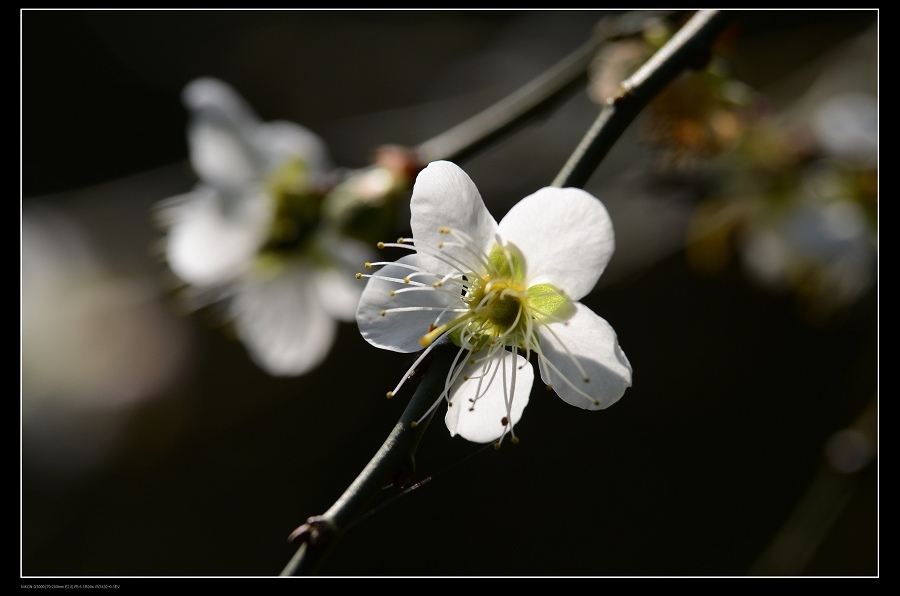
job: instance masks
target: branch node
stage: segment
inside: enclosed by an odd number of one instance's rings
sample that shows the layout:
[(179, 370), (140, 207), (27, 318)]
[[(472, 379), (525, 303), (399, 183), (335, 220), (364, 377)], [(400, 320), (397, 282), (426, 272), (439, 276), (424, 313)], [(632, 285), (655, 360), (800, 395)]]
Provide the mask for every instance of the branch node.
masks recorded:
[(292, 543), (305, 543), (311, 546), (318, 546), (326, 544), (338, 530), (330, 520), (322, 516), (314, 516), (307, 519), (306, 523), (300, 526), (290, 534), (288, 541)]

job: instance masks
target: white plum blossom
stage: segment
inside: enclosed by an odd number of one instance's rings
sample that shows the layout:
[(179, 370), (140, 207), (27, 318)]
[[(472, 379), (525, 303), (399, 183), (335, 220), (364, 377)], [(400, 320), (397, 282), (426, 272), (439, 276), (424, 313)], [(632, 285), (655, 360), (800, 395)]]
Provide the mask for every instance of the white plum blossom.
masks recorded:
[[(368, 279), (356, 316), (362, 336), (376, 347), (406, 353), (424, 350), (412, 367), (416, 368), (434, 346), (445, 338), (459, 347), (442, 392), (432, 409), (445, 399), (448, 406), (445, 421), (450, 433), (478, 443), (500, 442), (508, 433), (515, 440), (514, 428), (527, 405), (535, 373), (528, 361), (536, 359), (542, 380), (570, 405), (589, 410), (603, 409), (618, 401), (632, 382), (632, 369), (610, 324), (578, 301), (592, 290), (614, 252), (614, 234), (609, 215), (599, 199), (577, 188), (544, 188), (518, 202), (499, 223), (491, 216), (470, 177), (454, 163), (439, 161), (430, 163), (416, 178), (410, 205), (412, 237), (379, 246), (403, 248), (414, 251), (394, 262), (366, 263), (366, 267), (382, 266), (376, 273), (357, 276)], [(396, 393), (409, 375), (389, 395)]]
[(216, 79), (203, 78), (192, 81), (183, 91), (183, 101), (190, 114), (188, 136), (191, 163), (200, 180), (192, 191), (160, 203), (160, 221), (166, 228), (165, 255), (172, 272), (186, 284), (188, 292), (200, 306), (216, 300), (226, 300), (227, 315), (254, 361), (271, 375), (301, 375), (319, 364), (327, 355), (335, 337), (338, 321), (353, 321), (361, 291), (353, 277), (359, 262), (371, 252), (357, 241), (341, 235), (320, 218), (320, 209), (333, 167), (323, 142), (311, 131), (288, 121), (262, 122), (246, 102), (230, 86)]

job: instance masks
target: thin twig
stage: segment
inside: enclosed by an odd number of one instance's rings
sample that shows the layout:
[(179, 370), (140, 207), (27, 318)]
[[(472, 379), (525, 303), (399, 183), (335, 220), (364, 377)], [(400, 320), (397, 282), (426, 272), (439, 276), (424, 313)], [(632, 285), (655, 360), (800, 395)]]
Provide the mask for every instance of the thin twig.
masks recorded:
[[(443, 383), (450, 366), (450, 359), (443, 355), (448, 346), (436, 346), (430, 370), (414, 395), (403, 415), (375, 456), (331, 508), (322, 515), (311, 517), (290, 536), (292, 540), (299, 543), (299, 548), (281, 575), (306, 575), (317, 569), (343, 533), (355, 522), (385, 485), (398, 485), (397, 474), (412, 473), (415, 450), (430, 417), (413, 429), (411, 422), (421, 419), (444, 389)], [(603, 42), (643, 30), (648, 19), (662, 17), (664, 13), (640, 12), (602, 18), (591, 39), (540, 76), (501, 101), (466, 121), (412, 149), (413, 156), (419, 167), (438, 159), (462, 160), (548, 109), (568, 94), (583, 87), (591, 61)]]
[(551, 185), (562, 187), (583, 187), (589, 178), (619, 138), (644, 107), (683, 71), (705, 64), (713, 43), (718, 35), (726, 28), (734, 15), (734, 11), (702, 10), (696, 13), (660, 50), (633, 75), (621, 84), (619, 92), (614, 98), (609, 99), (596, 120)]
[[(431, 415), (417, 426), (412, 423), (423, 418), (445, 389), (445, 382), (455, 351), (450, 344), (435, 346), (429, 367), (403, 415), (377, 453), (339, 499), (323, 515), (311, 517), (291, 535), (291, 539), (300, 542), (299, 549), (280, 575), (308, 575), (316, 570), (342, 535), (363, 513), (383, 487), (390, 484), (400, 487), (414, 468), (415, 451)], [(476, 150), (547, 105), (583, 77), (601, 39), (607, 40), (617, 28), (608, 26), (599, 29), (594, 38), (547, 73), (506, 100), (442, 135), (424, 143), (415, 150), (421, 160), (460, 158)], [(685, 54), (704, 41), (711, 41), (725, 19), (705, 10), (693, 18), (685, 27), (688, 33), (676, 35), (673, 41), (682, 40), (679, 44), (667, 44), (658, 55), (623, 85), (631, 85), (637, 94), (637, 111), (645, 104), (687, 65)], [(596, 166), (605, 151), (598, 158), (592, 142), (582, 152), (588, 157), (580, 157), (574, 161), (572, 177)], [(635, 27), (636, 20), (630, 18), (619, 21)], [(635, 109), (627, 106), (618, 112), (612, 104), (613, 114)], [(614, 124), (622, 119), (610, 118)]]
[(673, 11), (635, 11), (619, 15), (606, 17), (600, 20), (591, 38), (577, 49), (541, 75), (502, 100), (467, 120), (421, 144), (413, 149), (421, 165), (436, 160), (460, 161), (469, 157), (519, 126), (547, 111), (567, 95), (584, 87), (588, 78), (588, 68), (601, 46), (610, 40), (633, 35), (642, 31), (649, 20), (670, 16)]
[(363, 513), (377, 494), (387, 485), (401, 487), (414, 470), (414, 457), (417, 446), (426, 428), (431, 415), (417, 425), (445, 389), (445, 381), (456, 351), (455, 347), (450, 343), (434, 346), (429, 367), (403, 414), (379, 450), (359, 475), (343, 494), (323, 515), (312, 517), (292, 534), (291, 539), (301, 542), (300, 548), (280, 575), (308, 575), (318, 567), (346, 529)]

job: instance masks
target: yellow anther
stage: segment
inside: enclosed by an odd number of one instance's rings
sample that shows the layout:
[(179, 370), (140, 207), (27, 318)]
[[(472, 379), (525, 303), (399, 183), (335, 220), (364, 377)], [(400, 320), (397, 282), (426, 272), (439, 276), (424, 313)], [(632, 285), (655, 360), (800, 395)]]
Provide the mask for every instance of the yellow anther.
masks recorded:
[(367, 263), (364, 263), (364, 267), (367, 268), (371, 268), (372, 266), (373, 265), (369, 262), (365, 262)]
[(362, 279), (363, 275), (360, 273), (356, 273), (355, 275), (356, 279)]
[(438, 244), (438, 248), (443, 248), (444, 244), (444, 242), (439, 242)]
[(452, 230), (448, 227), (443, 227), (439, 228), (439, 233), (446, 234), (450, 233), (451, 231)]
[(386, 310), (382, 310), (380, 313), (380, 316), (384, 317), (386, 314)]
[(413, 428), (417, 428), (418, 424), (418, 422), (417, 421), (413, 421), (410, 423), (410, 427)]
[(397, 239), (397, 243), (402, 243), (406, 242), (406, 239), (404, 237), (400, 237)]
[(395, 296), (395, 291), (391, 290), (390, 292), (390, 296), (392, 297)]
[(594, 400), (593, 405), (596, 406), (600, 406), (600, 401), (598, 400)]
[(386, 394), (386, 398), (390, 399), (391, 398), (393, 397), (393, 393), (392, 391), (388, 391)]
[(519, 437), (517, 436), (515, 436), (510, 439), (512, 444), (518, 444), (519, 442)]
[(588, 377), (584, 377), (584, 381), (585, 383), (589, 383), (590, 382), (590, 378)]
[(384, 249), (385, 245), (384, 242), (380, 242), (380, 240), (376, 245), (378, 249)]
[(411, 278), (407, 277), (403, 279), (403, 283), (405, 284), (409, 284), (410, 283), (410, 279)]

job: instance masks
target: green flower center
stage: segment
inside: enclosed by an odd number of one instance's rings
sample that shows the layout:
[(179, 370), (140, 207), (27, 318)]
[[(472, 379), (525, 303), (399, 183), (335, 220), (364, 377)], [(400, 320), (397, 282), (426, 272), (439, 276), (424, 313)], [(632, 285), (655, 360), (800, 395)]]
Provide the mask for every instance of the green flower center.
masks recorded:
[[(490, 293), (486, 296), (487, 301), (481, 312), (483, 317), (501, 329), (511, 328), (521, 316), (523, 305), (521, 298), (514, 294), (518, 290), (513, 286), (503, 281), (491, 284)], [(473, 302), (479, 303), (479, 293), (484, 297), (486, 283), (484, 287), (477, 286)]]
[(462, 345), (463, 337), (467, 337), (467, 342), (480, 348), (487, 343), (503, 339), (505, 343), (512, 345), (523, 344), (528, 333), (529, 297), (522, 284), (513, 279), (492, 279), (489, 274), (475, 280), (463, 300), (469, 305), (471, 319), (467, 326), (459, 330), (459, 337), (454, 333), (453, 339)]
[(571, 301), (551, 284), (537, 284), (527, 287), (525, 259), (520, 250), (513, 243), (505, 246), (495, 245), (488, 256), (485, 273), (479, 274), (473, 273), (465, 276), (462, 300), (469, 310), (449, 322), (431, 330), (422, 339), (422, 344), (427, 346), (439, 336), (449, 331), (451, 340), (457, 345), (476, 351), (487, 345), (501, 344), (529, 349), (537, 343), (536, 326), (553, 320), (566, 319), (574, 314), (574, 307)]
[(269, 175), (266, 181), (266, 190), (274, 203), (274, 217), (265, 249), (271, 251), (284, 251), (293, 249), (302, 244), (316, 227), (320, 219), (320, 210), (322, 202), (322, 195), (316, 193), (309, 175), (307, 162), (296, 158), (287, 161)]

